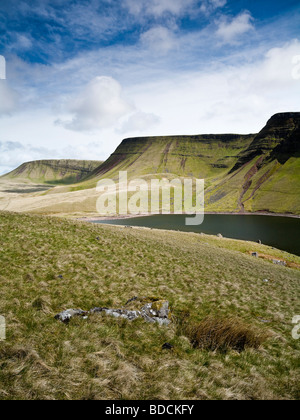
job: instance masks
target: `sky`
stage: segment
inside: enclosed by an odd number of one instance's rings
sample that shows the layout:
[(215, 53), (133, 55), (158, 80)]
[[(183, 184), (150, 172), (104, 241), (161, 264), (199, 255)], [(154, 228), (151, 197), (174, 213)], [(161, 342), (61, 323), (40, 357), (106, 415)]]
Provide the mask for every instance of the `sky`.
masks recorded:
[(271, 116), (278, 112), (300, 111), (300, 0), (50, 0), (0, 0), (0, 54), (6, 61), (6, 80), (3, 71), (3, 60), (0, 56), (0, 175), (27, 161), (42, 159), (106, 159), (124, 138), (157, 135), (227, 133), (254, 133), (260, 131)]

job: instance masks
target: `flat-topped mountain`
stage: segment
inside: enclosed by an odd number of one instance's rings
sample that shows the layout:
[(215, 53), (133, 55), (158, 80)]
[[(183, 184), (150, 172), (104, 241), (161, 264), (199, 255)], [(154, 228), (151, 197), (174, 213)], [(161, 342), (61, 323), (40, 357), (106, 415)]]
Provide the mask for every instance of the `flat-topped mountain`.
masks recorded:
[(20, 180), (35, 183), (43, 183), (55, 185), (58, 184), (71, 184), (79, 182), (85, 178), (97, 167), (103, 162), (99, 161), (75, 160), (41, 160), (39, 161), (35, 161), (24, 163), (16, 169), (8, 174), (1, 177), (1, 179)]
[(95, 185), (98, 180), (104, 177), (116, 179), (120, 171), (128, 171), (129, 178), (153, 175), (160, 176), (186, 176), (205, 179), (206, 187), (206, 211), (226, 212), (263, 211), (300, 214), (300, 113), (281, 113), (273, 116), (259, 134), (244, 135), (238, 134), (153, 137), (131, 138), (125, 139), (107, 161), (94, 170), (83, 183), (88, 187)]
[(218, 135), (210, 135), (178, 136), (156, 137), (130, 138), (124, 140), (108, 160), (98, 167), (89, 177), (113, 176), (121, 170), (127, 170), (130, 177), (152, 174), (173, 174), (183, 176), (191, 176), (199, 178), (209, 178), (217, 176), (221, 176), (226, 173), (235, 165), (238, 155), (254, 140), (254, 135), (238, 135), (234, 134)]

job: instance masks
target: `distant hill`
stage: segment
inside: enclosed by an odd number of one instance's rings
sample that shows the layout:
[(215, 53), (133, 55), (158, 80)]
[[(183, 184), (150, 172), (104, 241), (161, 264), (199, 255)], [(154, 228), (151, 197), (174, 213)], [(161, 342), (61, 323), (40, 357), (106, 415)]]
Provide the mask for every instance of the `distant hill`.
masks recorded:
[(13, 171), (1, 177), (0, 179), (27, 181), (28, 182), (43, 184), (57, 185), (72, 184), (79, 182), (85, 178), (97, 167), (103, 162), (99, 161), (75, 160), (41, 160), (39, 161), (28, 162), (23, 164)]

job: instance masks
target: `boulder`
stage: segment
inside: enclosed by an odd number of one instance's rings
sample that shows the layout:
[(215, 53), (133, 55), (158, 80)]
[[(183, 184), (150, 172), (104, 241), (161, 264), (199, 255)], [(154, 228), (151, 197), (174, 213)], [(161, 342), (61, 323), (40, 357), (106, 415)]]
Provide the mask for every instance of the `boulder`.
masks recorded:
[(162, 301), (157, 301), (152, 303), (148, 303), (141, 308), (141, 315), (147, 323), (148, 322), (152, 322), (152, 323), (156, 322), (160, 324), (161, 325), (168, 325), (171, 321), (171, 314), (169, 310), (169, 303), (170, 302), (161, 300)]
[(165, 300), (158, 297), (134, 297), (127, 302), (125, 306), (126, 308), (139, 311), (146, 322), (153, 322), (151, 323), (157, 322), (161, 325), (168, 325), (171, 321), (171, 312), (169, 308), (169, 302)]
[(55, 319), (59, 320), (64, 323), (68, 323), (70, 319), (76, 316), (86, 317), (90, 314), (101, 313), (118, 318), (123, 318), (132, 321), (138, 318), (143, 318), (146, 322), (153, 323), (157, 323), (161, 325), (168, 325), (171, 321), (171, 312), (169, 308), (169, 302), (160, 298), (148, 297), (132, 297), (125, 305), (125, 306), (119, 309), (100, 307), (94, 308), (87, 312), (83, 311), (80, 309), (76, 310), (72, 309), (67, 310), (55, 316)]
[(282, 266), (287, 266), (287, 263), (285, 261), (279, 260), (274, 259), (273, 262), (274, 264)]
[(56, 319), (64, 323), (69, 323), (72, 317), (80, 316), (83, 317), (87, 315), (87, 312), (83, 311), (80, 309), (74, 310), (76, 309), (69, 309), (65, 311), (64, 311), (59, 314), (55, 316), (55, 320)]
[(120, 318), (118, 317), (124, 318), (130, 321), (134, 320), (140, 317), (141, 316), (140, 312), (136, 311), (132, 311), (120, 309), (104, 309), (104, 312), (108, 315), (118, 318)]

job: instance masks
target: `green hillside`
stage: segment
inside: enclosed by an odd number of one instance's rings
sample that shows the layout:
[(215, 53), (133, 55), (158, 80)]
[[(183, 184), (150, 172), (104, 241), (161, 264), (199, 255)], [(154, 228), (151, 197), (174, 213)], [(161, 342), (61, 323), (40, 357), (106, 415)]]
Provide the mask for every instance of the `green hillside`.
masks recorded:
[[(293, 318), (299, 312), (299, 269), (274, 265), (269, 261), (249, 255), (250, 251), (285, 259), (300, 268), (300, 258), (256, 243), (222, 239), (213, 236), (88, 224), (47, 217), (0, 213), (1, 274), (0, 314), (6, 318), (7, 330), (7, 341), (0, 341), (0, 399), (109, 399), (113, 400), (216, 399), (299, 399), (299, 341), (292, 338)], [(53, 319), (57, 313), (69, 308), (88, 310), (95, 307), (119, 308), (135, 296), (155, 296), (169, 301), (174, 321), (168, 326), (146, 323), (142, 318), (131, 322), (97, 313), (87, 319), (73, 319), (68, 326)], [(232, 349), (213, 351), (205, 346), (200, 347), (193, 341), (194, 327), (200, 324), (208, 315), (217, 322), (222, 322), (233, 331), (237, 324), (242, 323), (246, 332), (264, 336), (266, 340), (258, 347), (246, 346), (243, 352)], [(163, 350), (164, 343), (170, 343), (174, 348)]]
[(185, 176), (205, 179), (206, 191), (206, 210), (220, 212), (251, 212), (266, 211), (270, 212), (300, 214), (300, 113), (284, 113), (274, 115), (258, 135), (209, 135), (187, 136), (155, 137), (125, 139), (107, 161), (94, 170), (92, 174), (74, 189), (90, 188), (95, 186), (97, 181), (102, 178), (109, 178), (117, 180), (119, 171), (128, 171), (128, 178), (144, 177), (148, 179), (150, 175), (169, 177)]
[(79, 182), (86, 177), (97, 167), (103, 162), (99, 161), (74, 160), (43, 160), (39, 161), (28, 162), (23, 164), (12, 172), (1, 177), (0, 180), (14, 180), (42, 184), (44, 183), (53, 185), (62, 184), (71, 184)]
[(93, 186), (97, 180), (104, 177), (117, 179), (119, 171), (127, 171), (129, 179), (142, 176), (156, 175), (183, 176), (198, 178), (205, 178), (208, 182), (215, 178), (223, 178), (236, 163), (239, 155), (244, 149), (250, 145), (254, 137), (253, 135), (233, 135), (206, 135), (184, 136), (152, 137), (125, 139), (107, 161), (101, 165), (85, 180), (83, 185), (87, 186)]

